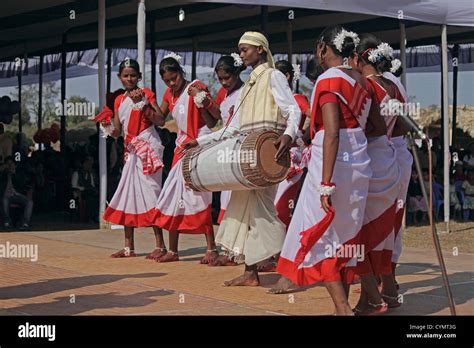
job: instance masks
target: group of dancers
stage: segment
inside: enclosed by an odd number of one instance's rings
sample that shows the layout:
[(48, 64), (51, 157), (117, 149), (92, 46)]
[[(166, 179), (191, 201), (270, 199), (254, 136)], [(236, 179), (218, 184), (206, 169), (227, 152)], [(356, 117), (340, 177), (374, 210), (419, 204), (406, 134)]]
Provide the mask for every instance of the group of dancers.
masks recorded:
[[(146, 258), (160, 262), (179, 262), (178, 243), (180, 233), (205, 234), (208, 249), (200, 262), (212, 266), (246, 265), (242, 276), (225, 282), (225, 286), (259, 286), (259, 272), (276, 271), (282, 276), (269, 292), (275, 294), (288, 293), (300, 287), (323, 281), (333, 301), (336, 315), (367, 315), (380, 314), (401, 305), (394, 271), (401, 251), (402, 221), (412, 162), (405, 139), (407, 129), (401, 117), (383, 110), (392, 98), (405, 103), (406, 92), (396, 76), (401, 68), (390, 46), (369, 33), (358, 35), (339, 26), (331, 26), (324, 30), (315, 43), (315, 61), (306, 74), (315, 83), (311, 98), (292, 92), (293, 83), (300, 75), (299, 69), (286, 61), (274, 62), (267, 38), (259, 32), (244, 32), (238, 44), (239, 53), (221, 56), (214, 70), (222, 87), (214, 99), (200, 80), (187, 81), (179, 56), (173, 53), (163, 57), (158, 70), (167, 88), (160, 106), (150, 89), (137, 87), (142, 76), (137, 61), (128, 58), (120, 64), (118, 77), (126, 91), (116, 97), (109, 119), (102, 121), (103, 129), (116, 138), (123, 132), (126, 148), (125, 161), (119, 185), (104, 214), (103, 219), (125, 227), (125, 247), (111, 257), (134, 257), (134, 227), (153, 227), (157, 246)], [(275, 162), (290, 154), (291, 167), (285, 180), (277, 185), (259, 189), (222, 192), (218, 231), (215, 237), (211, 218), (212, 192), (196, 192), (186, 186), (182, 171), (182, 155), (193, 148), (262, 129), (277, 131), (280, 135), (274, 144), (277, 149)], [(155, 126), (163, 126), (169, 113), (176, 122), (178, 130), (172, 168), (162, 187), (163, 147)], [(360, 279), (361, 284), (360, 299), (354, 309), (348, 303), (349, 285)], [(248, 67), (253, 69), (244, 83), (239, 75)], [(169, 243), (167, 248), (161, 230), (169, 230)], [(213, 132), (220, 119), (225, 127)]]

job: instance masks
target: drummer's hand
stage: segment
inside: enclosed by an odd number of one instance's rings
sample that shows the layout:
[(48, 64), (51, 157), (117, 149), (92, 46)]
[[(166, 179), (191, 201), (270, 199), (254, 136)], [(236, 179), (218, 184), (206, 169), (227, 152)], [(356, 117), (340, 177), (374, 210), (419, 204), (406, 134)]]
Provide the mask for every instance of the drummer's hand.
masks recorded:
[(188, 142), (183, 144), (182, 146), (185, 150), (195, 147), (199, 145), (196, 139), (193, 139)]
[(279, 161), (281, 159), (286, 155), (290, 148), (292, 143), (292, 139), (289, 135), (285, 134), (281, 136), (274, 143), (275, 146), (279, 148), (275, 156), (275, 161)]
[(320, 198), (321, 206), (326, 213), (327, 213), (330, 211), (330, 207), (332, 207), (331, 196), (323, 195), (321, 195)]

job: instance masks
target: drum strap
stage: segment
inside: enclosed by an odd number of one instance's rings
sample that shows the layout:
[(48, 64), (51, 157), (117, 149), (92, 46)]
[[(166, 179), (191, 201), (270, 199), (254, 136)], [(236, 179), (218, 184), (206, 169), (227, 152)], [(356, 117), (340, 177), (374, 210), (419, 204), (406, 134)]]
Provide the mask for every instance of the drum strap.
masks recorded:
[(257, 75), (255, 79), (251, 79), (249, 78), (248, 82), (246, 82), (243, 88), (248, 84), (250, 86), (243, 98), (241, 99), (239, 104), (237, 108), (234, 111), (228, 120), (226, 125), (224, 128), (224, 130), (218, 140), (218, 141), (221, 140), (231, 122), (232, 118), (236, 115), (241, 106), (255, 84), (258, 79), (266, 70), (263, 70), (262, 72)]

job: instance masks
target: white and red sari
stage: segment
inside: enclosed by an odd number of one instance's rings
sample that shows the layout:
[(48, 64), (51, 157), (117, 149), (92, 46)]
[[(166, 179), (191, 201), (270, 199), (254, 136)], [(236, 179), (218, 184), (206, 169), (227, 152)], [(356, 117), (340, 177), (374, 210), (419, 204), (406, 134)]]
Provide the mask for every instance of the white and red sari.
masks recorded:
[[(321, 281), (328, 282), (342, 279), (340, 273), (352, 256), (343, 250), (354, 249), (360, 242), (360, 231), (363, 221), (366, 200), (371, 173), (367, 151), (367, 140), (363, 131), (372, 101), (367, 91), (356, 81), (339, 69), (331, 68), (321, 75), (316, 82), (311, 116), (311, 135), (316, 124), (316, 133), (312, 141), (311, 154), (308, 171), (280, 256), (276, 271), (298, 285), (308, 285)], [(340, 116), (340, 137), (337, 157), (331, 181), (336, 183), (336, 192), (331, 196), (332, 210), (326, 214), (319, 202), (319, 194), (316, 189), (322, 180), (324, 125), (322, 121), (322, 105), (327, 102), (337, 102), (341, 111)]]
[[(225, 88), (221, 87), (216, 96), (215, 103), (219, 106), (224, 127), (227, 125), (233, 113), (237, 99), (240, 93), (240, 89), (234, 90), (230, 95)], [(226, 209), (229, 203), (232, 191), (222, 191), (220, 197), (220, 212), (218, 218), (218, 224), (220, 224), (224, 215)]]
[[(279, 183), (275, 200), (275, 206), (277, 210), (279, 219), (288, 227), (290, 223), (296, 204), (297, 196), (303, 181), (303, 176), (304, 170), (307, 166), (311, 155), (311, 147), (301, 147), (295, 144), (294, 144), (290, 151), (291, 166), (286, 179)], [(303, 128), (306, 118), (306, 113), (310, 106), (309, 102), (306, 96), (302, 94), (294, 94), (294, 97), (301, 111), (301, 120), (299, 126), (298, 138), (301, 138), (304, 131)]]
[[(161, 190), (162, 172), (162, 157), (164, 148), (161, 144), (161, 140), (153, 124), (146, 118), (141, 110), (134, 109), (134, 103), (130, 97), (122, 94), (116, 97), (114, 106), (115, 114), (119, 119), (124, 131), (125, 155), (125, 162), (119, 184), (114, 195), (104, 213), (103, 219), (112, 223), (129, 227), (145, 227), (154, 225), (156, 214), (155, 204)], [(155, 94), (149, 88), (143, 88), (147, 103), (156, 102)]]
[[(355, 267), (350, 267), (346, 269), (347, 282), (352, 282), (355, 273), (362, 275), (368, 274), (381, 275), (388, 275), (392, 273), (391, 261), (395, 238), (394, 228), (400, 188), (401, 171), (397, 159), (397, 152), (389, 138), (392, 132), (397, 116), (390, 113), (387, 107), (391, 98), (385, 89), (373, 79), (369, 78), (368, 82), (372, 88), (376, 102), (380, 105), (381, 110), (385, 108), (383, 116), (387, 126), (388, 135), (368, 138), (368, 153), (371, 160), (370, 165), (373, 173), (369, 183), (369, 189), (364, 217), (364, 224), (361, 231), (361, 242), (364, 246), (365, 256)], [(397, 93), (394, 98), (401, 100), (401, 96)]]
[(160, 227), (169, 231), (179, 231), (185, 233), (213, 233), (213, 228), (211, 215), (212, 205), (212, 192), (198, 192), (186, 187), (182, 172), (182, 163), (181, 158), (182, 144), (201, 136), (212, 132), (205, 124), (200, 114), (200, 109), (196, 106), (192, 97), (188, 95), (188, 90), (189, 86), (198, 83), (204, 91), (208, 91), (207, 86), (196, 80), (186, 86), (186, 87), (178, 98), (174, 100), (168, 87), (162, 100), (168, 103), (171, 114), (177, 124), (178, 129), (178, 133), (172, 167), (160, 195), (155, 203), (156, 204), (157, 216), (155, 220), (155, 225)]
[[(407, 142), (404, 136), (391, 137), (393, 145), (397, 151), (397, 161), (401, 171), (397, 210), (394, 227), (395, 239), (392, 256), (392, 273), (394, 273), (396, 265), (398, 262), (402, 250), (403, 220), (406, 204), (407, 193), (411, 175), (413, 160), (412, 154), (410, 152), (407, 147)], [(408, 102), (408, 96), (404, 87), (398, 78), (390, 72), (386, 72), (382, 75), (396, 84), (398, 91), (402, 98), (401, 102)]]

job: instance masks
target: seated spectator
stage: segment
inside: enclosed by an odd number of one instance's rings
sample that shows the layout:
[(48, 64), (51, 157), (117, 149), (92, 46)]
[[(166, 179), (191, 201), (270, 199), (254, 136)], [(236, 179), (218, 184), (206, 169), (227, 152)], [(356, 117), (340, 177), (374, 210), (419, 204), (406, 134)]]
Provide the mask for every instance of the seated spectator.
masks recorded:
[(474, 219), (474, 171), (469, 171), (467, 175), (467, 179), (463, 182), (462, 186), (464, 193), (464, 200), (463, 209), (465, 210), (469, 210), (469, 215), (471, 219)]
[(454, 215), (454, 218), (461, 220), (462, 220), (462, 209), (461, 205), (460, 200), (456, 191), (456, 187), (455, 183), (456, 183), (454, 176), (450, 176), (449, 195), (450, 193), (450, 207), (451, 215)]
[(413, 223), (418, 226), (419, 222), (418, 214), (420, 211), (422, 217), (421, 222), (426, 223), (427, 221), (427, 207), (423, 197), (422, 192), (420, 181), (419, 181), (417, 172), (413, 169), (412, 171), (411, 180), (409, 184), (408, 193), (408, 208), (407, 206), (408, 213), (411, 213), (413, 217)]
[(99, 195), (99, 182), (97, 177), (93, 170), (93, 158), (89, 156), (83, 161), (82, 168), (74, 172), (71, 179), (71, 186), (76, 197), (78, 197), (85, 201), (88, 221), (92, 223), (98, 223)]
[(455, 166), (454, 177), (456, 182), (459, 181), (464, 181), (466, 178), (464, 174), (464, 167), (463, 162), (459, 161), (458, 160), (455, 164)]
[(469, 153), (464, 156), (463, 160), (465, 169), (470, 171), (474, 171), (474, 142), (473, 142), (468, 145)]
[(16, 169), (16, 163), (11, 156), (6, 158), (5, 163), (5, 167), (3, 171), (0, 175), (0, 189), (3, 205), (4, 227), (7, 229), (12, 228), (12, 224), (10, 216), (10, 212), (11, 204), (19, 204), (23, 209), (23, 219), (20, 230), (30, 230), (30, 222), (33, 208), (32, 191), (31, 187), (28, 186), (26, 175), (21, 171)]

